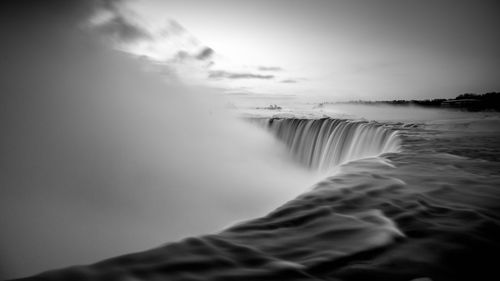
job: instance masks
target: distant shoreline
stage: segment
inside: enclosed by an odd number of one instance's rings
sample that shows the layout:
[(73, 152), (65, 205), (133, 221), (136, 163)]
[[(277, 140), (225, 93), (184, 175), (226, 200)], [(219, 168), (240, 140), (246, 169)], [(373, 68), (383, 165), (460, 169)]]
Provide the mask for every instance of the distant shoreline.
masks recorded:
[(436, 99), (414, 100), (394, 100), (372, 101), (359, 100), (355, 101), (337, 102), (322, 102), (316, 106), (320, 108), (330, 104), (352, 104), (375, 105), (388, 105), (407, 106), (414, 105), (423, 107), (442, 108), (452, 108), (470, 111), (500, 111), (500, 92), (489, 92), (491, 93), (479, 94), (462, 94), (453, 99)]

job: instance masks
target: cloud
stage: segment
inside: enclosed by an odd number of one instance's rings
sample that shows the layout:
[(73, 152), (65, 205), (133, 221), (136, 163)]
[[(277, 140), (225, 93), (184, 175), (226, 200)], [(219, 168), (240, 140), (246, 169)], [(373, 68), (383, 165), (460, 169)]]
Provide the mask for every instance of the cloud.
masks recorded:
[(209, 58), (214, 54), (214, 50), (208, 47), (206, 47), (195, 57), (200, 60), (204, 60)]
[(284, 70), (280, 67), (270, 66), (262, 66), (258, 67), (258, 70), (263, 71), (280, 71)]
[(149, 31), (142, 27), (141, 27), (139, 23), (134, 22), (135, 15), (131, 12), (125, 9), (119, 4), (122, 1), (105, 1), (103, 2), (98, 2), (97, 8), (95, 13), (89, 20), (89, 24), (92, 29), (105, 38), (122, 43), (132, 43), (141, 40), (151, 40), (153, 36)]
[[(219, 110), (219, 102), (197, 91), (158, 81), (158, 77), (140, 70), (138, 62), (112, 51), (79, 28), (92, 12), (92, 6), (83, 5), (89, 1), (71, 1), (78, 6), (68, 5), (71, 0), (57, 1), (61, 6), (44, 1), (17, 0), (13, 2), (38, 5), (6, 10), (0, 2), (0, 33), (5, 44), (0, 44), (2, 59), (0, 66), (0, 126), (2, 133), (0, 140), (0, 218), (2, 231), (0, 235), (0, 280), (16, 278), (59, 267), (85, 263), (177, 240), (184, 236), (211, 232), (222, 225), (258, 215), (282, 202), (283, 198), (292, 198), (310, 181), (308, 172), (288, 164), (286, 151), (273, 149), (273, 138), (262, 131)], [(197, 177), (187, 175), (195, 169)]]
[(296, 83), (299, 81), (291, 79), (285, 79), (287, 80), (282, 80), (281, 83)]
[(229, 92), (225, 93), (225, 95), (230, 96), (248, 96), (252, 95), (252, 93), (244, 92)]
[(249, 73), (237, 73), (225, 71), (211, 71), (209, 74), (209, 78), (217, 78), (238, 79), (272, 79), (276, 76), (272, 75), (264, 75)]
[(191, 57), (188, 52), (187, 52), (183, 50), (179, 51), (178, 51), (175, 56), (174, 56), (172, 60), (183, 61)]
[(104, 36), (120, 42), (127, 43), (134, 42), (140, 40), (148, 40), (152, 38), (151, 34), (147, 31), (139, 26), (133, 23), (123, 15), (115, 13), (111, 19), (97, 26), (95, 30)]
[(188, 33), (186, 29), (179, 23), (175, 20), (171, 19), (169, 19), (167, 24), (162, 30), (162, 35), (167, 36), (165, 37), (174, 36), (180, 36), (180, 35)]

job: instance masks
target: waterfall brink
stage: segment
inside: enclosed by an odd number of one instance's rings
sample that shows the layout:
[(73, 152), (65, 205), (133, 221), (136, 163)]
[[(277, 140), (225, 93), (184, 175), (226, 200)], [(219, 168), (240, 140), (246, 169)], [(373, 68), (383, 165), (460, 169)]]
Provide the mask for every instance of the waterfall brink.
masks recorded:
[(378, 155), (383, 153), (392, 152), (398, 152), (400, 145), (400, 140), (396, 132), (373, 123), (358, 121), (325, 118), (319, 119), (272, 118), (261, 120), (271, 133), (272, 133), (281, 141), (285, 143), (294, 157), (302, 164), (312, 169), (325, 171), (337, 165), (354, 160)]

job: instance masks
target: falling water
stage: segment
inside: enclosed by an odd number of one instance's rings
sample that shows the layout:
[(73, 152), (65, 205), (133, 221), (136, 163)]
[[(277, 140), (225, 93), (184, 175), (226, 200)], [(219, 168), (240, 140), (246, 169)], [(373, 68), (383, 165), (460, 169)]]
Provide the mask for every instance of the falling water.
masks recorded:
[(312, 169), (325, 171), (337, 165), (354, 160), (378, 155), (384, 153), (391, 152), (395, 152), (399, 150), (400, 142), (396, 132), (383, 127), (378, 124), (361, 121), (357, 121), (325, 118), (321, 119), (273, 118), (260, 120), (279, 140), (285, 143), (294, 157), (302, 164)]

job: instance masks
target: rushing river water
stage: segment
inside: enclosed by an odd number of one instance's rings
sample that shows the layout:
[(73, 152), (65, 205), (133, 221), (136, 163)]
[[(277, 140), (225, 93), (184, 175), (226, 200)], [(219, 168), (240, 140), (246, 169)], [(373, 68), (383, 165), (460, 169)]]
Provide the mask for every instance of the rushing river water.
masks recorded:
[[(0, 156), (0, 279), (30, 276), (23, 280), (94, 280), (107, 281), (166, 280), (384, 280), (498, 280), (496, 255), (499, 251), (500, 153), (499, 118), (493, 114), (486, 118), (461, 112), (404, 107), (376, 107), (350, 108), (342, 117), (329, 115), (330, 105), (315, 106), (305, 90), (303, 104), (289, 98), (280, 115), (270, 119), (259, 119), (266, 129), (241, 122), (217, 107), (220, 103), (204, 89), (200, 91), (174, 83), (165, 85), (160, 75), (140, 71), (141, 62), (109, 49), (88, 30), (84, 29), (97, 1), (79, 1), (77, 6), (31, 1), (32, 9), (26, 9), (26, 1), (12, 1), (20, 4), (0, 11), (6, 23), (0, 26), (5, 44), (0, 44), (2, 59), (0, 66)], [(383, 111), (384, 120), (370, 116), (374, 108)], [(443, 114), (450, 118), (465, 116), (461, 121), (442, 121)], [(302, 109), (315, 112), (306, 118), (298, 115)], [(261, 95), (244, 95), (254, 103)], [(365, 121), (350, 115), (363, 113)], [(425, 116), (426, 122), (409, 121)]]
[[(500, 135), (498, 130), (469, 130), (475, 125), (422, 124), (349, 122), (344, 120), (322, 119), (288, 119), (257, 121), (265, 124), (283, 145), (287, 146), (297, 161), (320, 170), (324, 165), (317, 152), (330, 153), (331, 143), (342, 143), (341, 147), (349, 151), (350, 158), (334, 157), (340, 166), (329, 166), (331, 174), (296, 198), (286, 203), (265, 216), (240, 223), (215, 234), (189, 238), (151, 250), (111, 259), (88, 266), (78, 267), (45, 273), (28, 280), (280, 280), (411, 280), (421, 278), (428, 280), (491, 280), (496, 272), (496, 260), (492, 258), (500, 249), (498, 238), (500, 231), (499, 217), (500, 195)], [(363, 127), (361, 131), (352, 129), (334, 130), (341, 125)], [(355, 145), (368, 145), (371, 149), (359, 149)], [(332, 134), (324, 134), (326, 125)], [(326, 139), (318, 141), (319, 135)]]
[(283, 118), (259, 119), (258, 120), (274, 135), (287, 146), (290, 152), (298, 162), (313, 170), (327, 171), (340, 164), (359, 159), (390, 152), (395, 152), (399, 151), (400, 141), (396, 131), (385, 129), (381, 125), (367, 122), (325, 118), (317, 119)]

